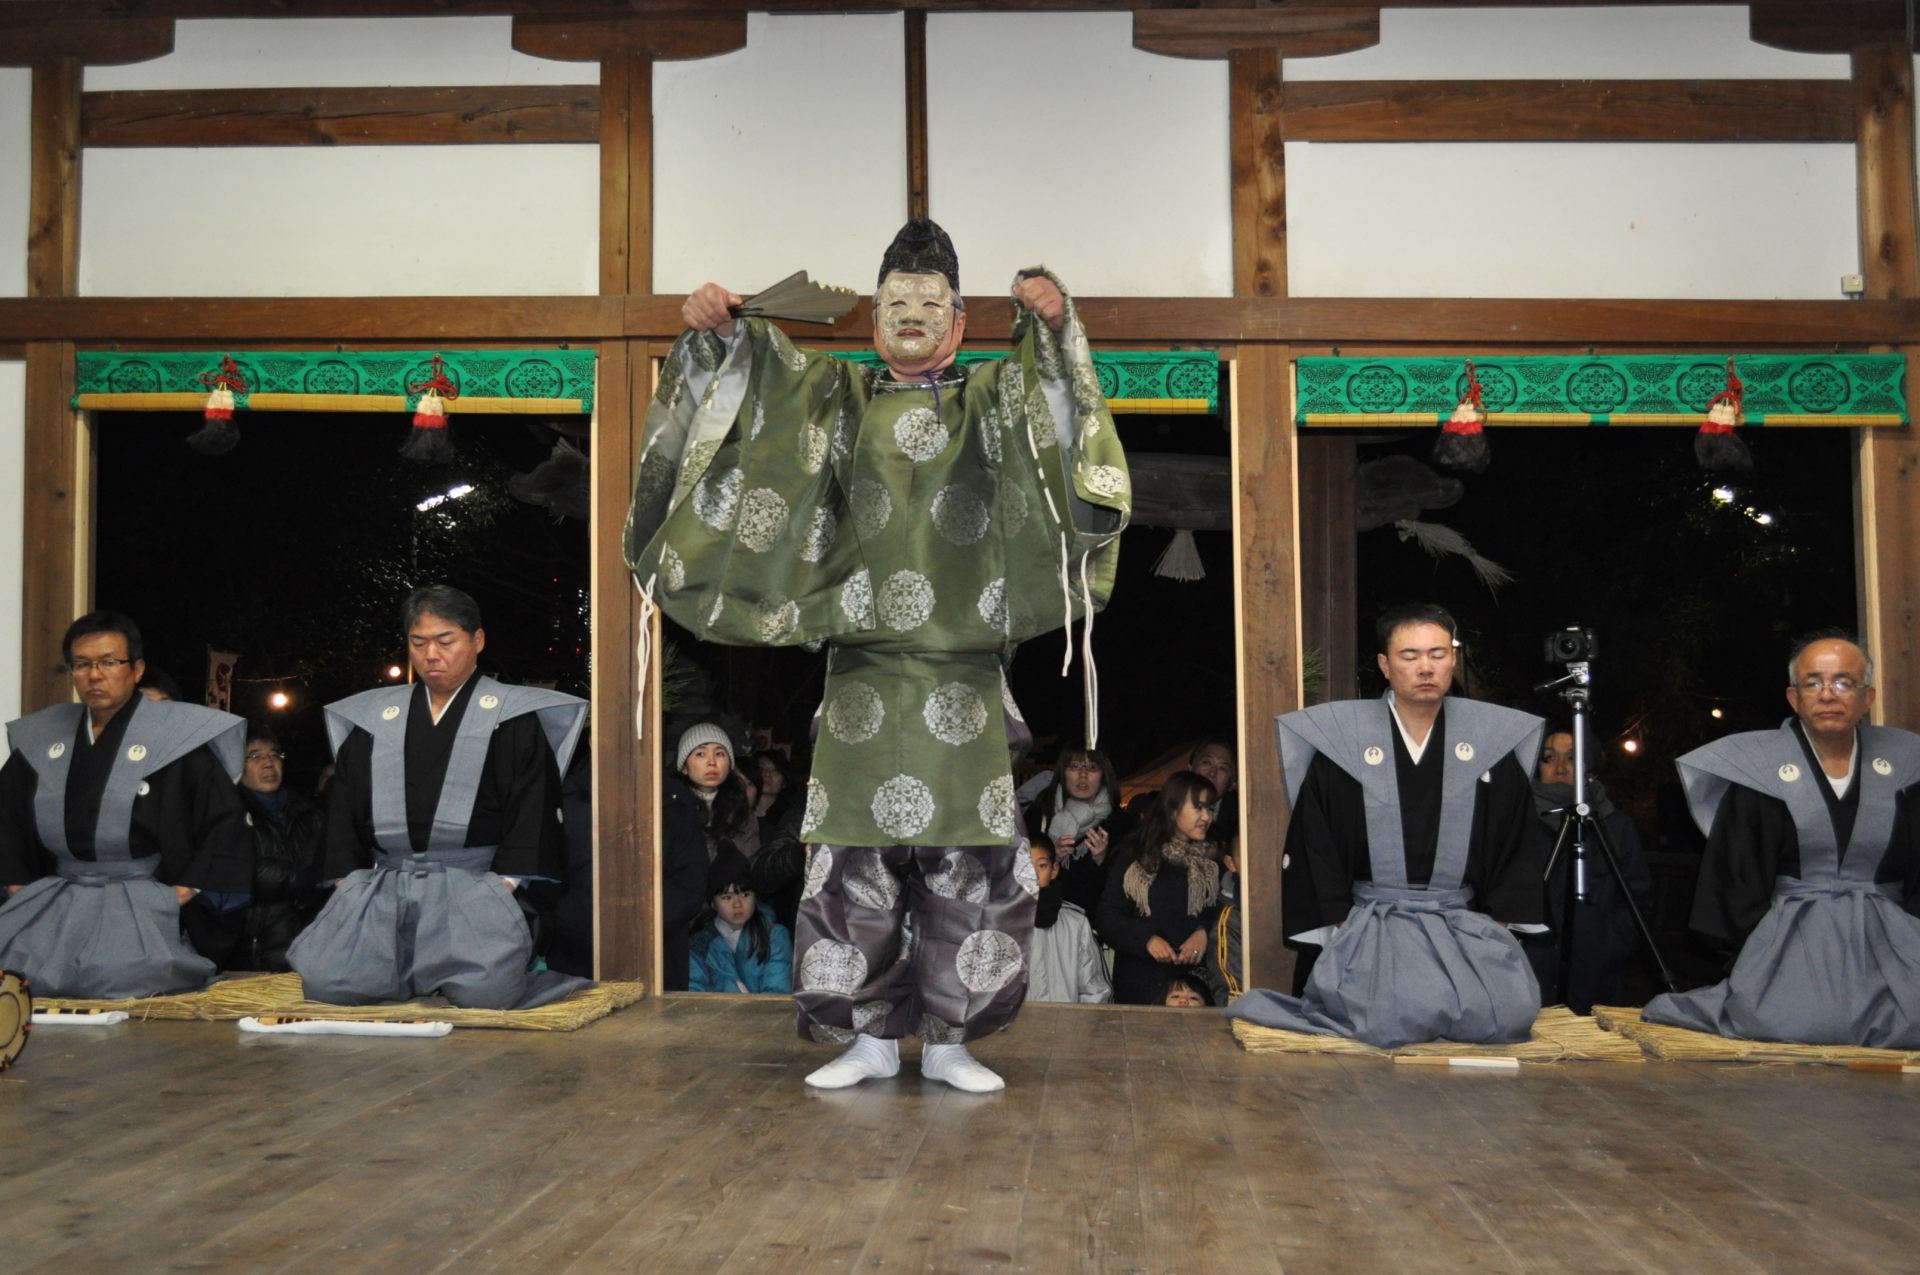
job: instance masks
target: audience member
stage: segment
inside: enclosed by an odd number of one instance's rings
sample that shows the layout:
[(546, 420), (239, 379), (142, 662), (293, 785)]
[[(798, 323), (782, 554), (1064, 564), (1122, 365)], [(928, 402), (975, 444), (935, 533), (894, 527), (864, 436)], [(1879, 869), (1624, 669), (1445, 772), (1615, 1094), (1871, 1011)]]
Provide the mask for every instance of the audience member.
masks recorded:
[(1158, 1004), (1168, 964), (1194, 966), (1204, 958), (1220, 905), (1220, 868), (1214, 847), (1207, 840), (1215, 791), (1207, 779), (1186, 770), (1172, 775), (1138, 828), (1128, 835), (1111, 867), (1098, 916), (1098, 934), (1115, 952), (1113, 982), (1116, 1003)]
[(1171, 1008), (1205, 1008), (1214, 1006), (1216, 1002), (1212, 991), (1205, 980), (1199, 974), (1188, 971), (1176, 971), (1167, 975), (1161, 997), (1156, 1003)]
[(753, 809), (761, 817), (763, 836), (769, 825), (780, 827), (791, 837), (798, 837), (801, 819), (804, 812), (804, 782), (799, 782), (791, 762), (777, 750), (765, 749), (752, 754), (741, 773), (757, 778), (759, 797)]
[(285, 754), (275, 729), (265, 721), (250, 722), (239, 789), (255, 849), (251, 892), (201, 892), (182, 908), (183, 923), (196, 948), (214, 960), (220, 969), (286, 971), (286, 950), (317, 910), (316, 892), (321, 825), (320, 810), (283, 783)]
[[(1574, 898), (1573, 848), (1571, 832), (1552, 861), (1546, 894), (1552, 922), (1552, 934), (1525, 945), (1541, 988), (1542, 1005), (1564, 1003), (1576, 1013), (1587, 1014), (1595, 1004), (1623, 1004), (1623, 976), (1639, 943), (1638, 927), (1596, 837), (1588, 834), (1586, 852), (1588, 902), (1583, 905)], [(1554, 726), (1545, 737), (1533, 786), (1542, 861), (1552, 854), (1561, 829), (1574, 802), (1574, 739), (1570, 730)], [(1645, 913), (1651, 909), (1651, 874), (1633, 821), (1612, 803), (1598, 777), (1588, 775), (1587, 803), (1618, 857), (1630, 891)], [(1563, 961), (1568, 966), (1565, 986), (1560, 985)], [(1566, 957), (1566, 939), (1571, 931), (1571, 958)]]
[(710, 915), (691, 937), (689, 987), (691, 991), (733, 993), (790, 993), (791, 989), (792, 949), (790, 930), (778, 923), (771, 908), (757, 900), (749, 879), (749, 863), (736, 849), (724, 848), (715, 856), (707, 875), (707, 893)]
[(1239, 834), (1239, 806), (1237, 790), (1236, 755), (1231, 737), (1216, 736), (1203, 739), (1189, 752), (1189, 768), (1209, 781), (1218, 792), (1208, 837), (1225, 851), (1232, 851)]
[(1035, 840), (1029, 849), (1039, 889), (1036, 904), (1035, 930), (1028, 953), (1028, 1001), (1103, 1004), (1113, 1001), (1113, 991), (1100, 947), (1084, 909), (1063, 897), (1055, 847), (1044, 840)]
[(723, 847), (730, 846), (751, 862), (760, 852), (759, 822), (740, 776), (733, 770), (734, 744), (723, 727), (710, 721), (689, 726), (681, 735), (676, 752), (676, 767), (700, 805), (708, 860), (712, 861)]
[(1062, 895), (1085, 912), (1097, 911), (1105, 888), (1119, 784), (1112, 762), (1104, 752), (1070, 744), (1062, 747), (1051, 772), (1052, 779), (1025, 810), (1028, 835), (1033, 842), (1045, 841), (1055, 848)]

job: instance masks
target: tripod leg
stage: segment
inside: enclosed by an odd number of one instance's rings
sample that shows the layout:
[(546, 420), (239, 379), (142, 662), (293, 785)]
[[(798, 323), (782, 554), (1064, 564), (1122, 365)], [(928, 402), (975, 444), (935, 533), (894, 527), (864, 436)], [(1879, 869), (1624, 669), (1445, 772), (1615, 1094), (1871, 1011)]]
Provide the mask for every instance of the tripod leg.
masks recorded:
[(1615, 880), (1616, 887), (1625, 899), (1635, 922), (1655, 961), (1662, 984), (1667, 991), (1674, 992), (1678, 990), (1675, 980), (1659, 948), (1634, 896), (1610, 838), (1598, 820), (1588, 817), (1587, 822), (1591, 824), (1599, 845)]

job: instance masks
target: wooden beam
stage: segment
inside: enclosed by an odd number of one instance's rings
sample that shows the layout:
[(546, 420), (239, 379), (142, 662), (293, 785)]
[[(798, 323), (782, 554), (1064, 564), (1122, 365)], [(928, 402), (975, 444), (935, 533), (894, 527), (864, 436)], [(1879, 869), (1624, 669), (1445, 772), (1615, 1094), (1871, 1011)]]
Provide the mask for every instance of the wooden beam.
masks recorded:
[[(1856, 457), (1857, 577), (1861, 632), (1875, 660), (1879, 690), (1872, 719), (1909, 728), (1920, 722), (1920, 535), (1920, 438), (1908, 430), (1860, 430)], [(1852, 60), (1857, 116), (1856, 162), (1862, 268), (1868, 298), (1892, 301), (1920, 297), (1920, 196), (1916, 195), (1913, 62), (1903, 39), (1854, 50)], [(1920, 349), (1909, 340), (1906, 351), (1911, 362)]]
[[(123, 19), (130, 9), (147, 18), (265, 18), (447, 16), (451, 11), (467, 16), (533, 14), (560, 7), (581, 17), (685, 13), (694, 0), (520, 0), (274, 0), (268, 5), (259, 0), (7, 0), (5, 8), (59, 19)], [(1277, 0), (708, 0), (714, 10), (763, 12), (775, 14), (884, 13), (901, 11), (1036, 12), (1172, 10), (1247, 10), (1264, 8)], [(1475, 0), (1475, 7), (1549, 9), (1598, 7), (1632, 9), (1701, 4), (1702, 0)], [(1884, 7), (1887, 0), (1820, 0), (1809, 7), (1843, 16)], [(1312, 0), (1318, 10), (1379, 9), (1381, 0)], [(1461, 0), (1392, 0), (1395, 8), (1458, 8)], [(1748, 0), (1703, 0), (1712, 6), (1746, 6)]]
[(535, 143), (593, 143), (599, 141), (599, 86), (537, 86), (118, 91), (86, 93), (82, 100), (81, 145), (95, 147), (199, 147), (289, 145), (385, 145)]
[(1274, 716), (1301, 707), (1301, 686), (1296, 438), (1289, 399), (1290, 353), (1284, 345), (1244, 346), (1230, 365), (1236, 479), (1234, 516), (1238, 545), (1235, 568), (1241, 773), (1250, 779), (1240, 784), (1242, 843), (1241, 896), (1248, 985), (1290, 988), (1294, 958), (1282, 945), (1280, 877), (1288, 810), (1281, 784)]
[(606, 59), (601, 66), (600, 168), (601, 178), (600, 292), (605, 296), (650, 293), (653, 257), (652, 232), (653, 190), (651, 87), (652, 63), (645, 57), (623, 55)]
[(1378, 6), (1356, 6), (1272, 9), (1218, 7), (1136, 11), (1133, 24), (1134, 47), (1167, 56), (1190, 58), (1220, 58), (1245, 50), (1266, 50), (1285, 57), (1300, 58), (1344, 53), (1373, 46), (1379, 39)]
[(38, 66), (60, 61), (86, 65), (117, 65), (146, 61), (173, 52), (174, 37), (172, 19), (134, 19), (124, 17), (24, 20), (19, 10), (27, 7), (16, 2), (15, 11), (0, 18), (0, 66), (17, 67)]
[[(658, 992), (654, 830), (659, 768), (657, 729), (650, 725), (643, 740), (635, 737), (636, 711), (643, 702), (634, 650), (641, 626), (633, 584), (621, 555), (622, 531), (629, 503), (631, 475), (637, 460), (639, 428), (650, 392), (650, 362), (645, 344), (614, 341), (601, 346), (591, 453), (592, 557), (592, 742), (597, 972), (601, 978), (648, 980), (650, 992)], [(649, 712), (657, 701), (658, 645), (651, 666)]]
[[(1303, 346), (1400, 347), (1426, 345), (1467, 353), (1491, 347), (1748, 348), (1858, 347), (1920, 343), (1920, 301), (1821, 301), (1419, 298), (1090, 298), (1076, 299), (1087, 326), (1102, 342), (1147, 345), (1280, 341)], [(66, 339), (82, 344), (218, 345), (246, 341), (267, 345), (327, 341), (405, 346), (409, 343), (552, 341), (588, 342), (620, 337), (672, 340), (682, 329), (679, 293), (623, 297), (396, 297), (0, 298), (0, 343)], [(794, 338), (805, 345), (866, 344), (870, 338), (870, 307), (865, 302), (832, 326), (795, 325)], [(1004, 296), (968, 297), (969, 337), (977, 342), (1005, 341), (1009, 335), (1012, 309)]]
[(1299, 516), (1303, 651), (1320, 651), (1325, 684), (1319, 695), (1308, 696), (1311, 703), (1354, 698), (1358, 693), (1358, 613), (1356, 503), (1357, 491), (1357, 444), (1354, 438), (1311, 432), (1299, 437)]
[(513, 20), (512, 47), (522, 53), (555, 60), (603, 62), (618, 55), (655, 60), (695, 59), (731, 52), (744, 47), (747, 38), (745, 9), (729, 10), (717, 6), (705, 11), (689, 11), (683, 0), (680, 10), (606, 17), (523, 12)]
[(1408, 141), (1437, 142), (1852, 142), (1855, 128), (1852, 86), (1845, 80), (1464, 80), (1456, 81), (1336, 81), (1289, 83), (1283, 91), (1288, 141), (1365, 142)]
[(1857, 48), (1899, 40), (1904, 46), (1909, 36), (1906, 0), (1849, 0), (1845, 3), (1809, 3), (1805, 0), (1776, 0), (1752, 4), (1749, 11), (1750, 38), (1758, 43), (1796, 52), (1831, 54), (1851, 52)]
[(22, 627), (20, 705), (27, 712), (71, 699), (72, 685), (63, 670), (62, 638), (69, 623), (91, 605), (91, 566), (84, 548), (90, 523), (91, 465), (78, 414), (71, 407), (75, 370), (74, 345), (61, 342), (34, 342), (27, 347), (25, 373), (23, 496), (23, 586), (20, 600)]
[(1229, 58), (1229, 128), (1235, 296), (1244, 297), (1285, 297), (1288, 290), (1285, 148), (1286, 132), (1281, 57), (1277, 49), (1263, 48), (1234, 51)]
[[(29, 298), (64, 297), (76, 293), (79, 254), (81, 67), (70, 61), (34, 67), (31, 77), (27, 291)], [(23, 340), (39, 334), (23, 334)]]
[(905, 78), (907, 139), (908, 217), (930, 217), (928, 118), (926, 42), (926, 13), (915, 11), (905, 14)]

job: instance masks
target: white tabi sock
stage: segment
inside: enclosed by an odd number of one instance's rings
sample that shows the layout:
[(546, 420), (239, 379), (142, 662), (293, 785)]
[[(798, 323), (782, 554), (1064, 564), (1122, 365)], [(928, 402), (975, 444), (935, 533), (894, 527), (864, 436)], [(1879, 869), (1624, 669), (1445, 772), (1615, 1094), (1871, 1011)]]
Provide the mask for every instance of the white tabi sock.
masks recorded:
[(927, 1078), (942, 1081), (965, 1092), (986, 1093), (1003, 1089), (1006, 1083), (1000, 1076), (972, 1057), (964, 1044), (940, 1044), (928, 1043), (923, 1045), (922, 1074)]
[(836, 1059), (805, 1077), (806, 1085), (821, 1089), (839, 1089), (852, 1086), (866, 1079), (892, 1077), (900, 1070), (898, 1043), (860, 1033), (852, 1046)]

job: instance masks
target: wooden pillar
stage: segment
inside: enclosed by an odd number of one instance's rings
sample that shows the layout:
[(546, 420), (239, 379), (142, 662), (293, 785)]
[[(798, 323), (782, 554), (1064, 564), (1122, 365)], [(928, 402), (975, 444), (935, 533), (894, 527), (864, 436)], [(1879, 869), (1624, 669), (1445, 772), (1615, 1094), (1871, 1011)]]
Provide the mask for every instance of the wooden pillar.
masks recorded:
[[(1856, 455), (1857, 567), (1860, 630), (1874, 658), (1879, 689), (1873, 720), (1910, 728), (1920, 725), (1920, 649), (1915, 628), (1920, 619), (1920, 439), (1911, 425), (1903, 429), (1859, 429)], [(1860, 244), (1868, 299), (1920, 299), (1920, 249), (1917, 238), (1913, 62), (1903, 38), (1890, 37), (1853, 49)], [(1913, 362), (1920, 347), (1907, 347), (1910, 388)]]
[[(30, 342), (25, 353), (24, 562), (23, 566), (21, 708), (30, 711), (71, 698), (71, 684), (60, 670), (63, 657), (59, 643), (68, 624), (91, 603), (91, 565), (85, 550), (92, 466), (80, 420), (70, 405), (74, 387), (74, 345), (64, 342)], [(27, 294), (36, 297), (72, 296), (77, 290), (80, 179), (79, 138), (82, 71), (77, 61), (58, 61), (32, 70)]]
[[(622, 558), (622, 536), (651, 379), (646, 343), (614, 340), (601, 344), (592, 447), (592, 668), (596, 945), (596, 969), (602, 978), (647, 980), (651, 989), (659, 989), (655, 815), (659, 768), (653, 723), (636, 739), (636, 718), (654, 714), (639, 678), (635, 651), (641, 632), (636, 593)], [(652, 270), (651, 59), (644, 54), (624, 53), (602, 61), (600, 289), (605, 296), (650, 292)]]
[(1229, 96), (1235, 296), (1283, 297), (1287, 295), (1287, 236), (1285, 196), (1284, 114), (1280, 49), (1271, 47), (1235, 49), (1229, 57)]
[(1357, 450), (1354, 440), (1337, 432), (1301, 436), (1298, 441), (1300, 557), (1303, 652), (1319, 651), (1324, 675), (1324, 686), (1307, 692), (1308, 703), (1352, 698), (1358, 693), (1357, 534), (1356, 530)]
[(927, 73), (926, 52), (926, 11), (915, 8), (904, 13), (905, 30), (908, 217), (930, 217)]
[(1243, 346), (1232, 363), (1234, 519), (1239, 550), (1235, 568), (1241, 758), (1242, 845), (1241, 870), (1242, 927), (1249, 985), (1290, 987), (1294, 956), (1283, 946), (1280, 914), (1282, 851), (1288, 812), (1282, 785), (1274, 717), (1301, 706), (1300, 572), (1296, 480), (1298, 457), (1290, 401), (1290, 352), (1284, 345)]

